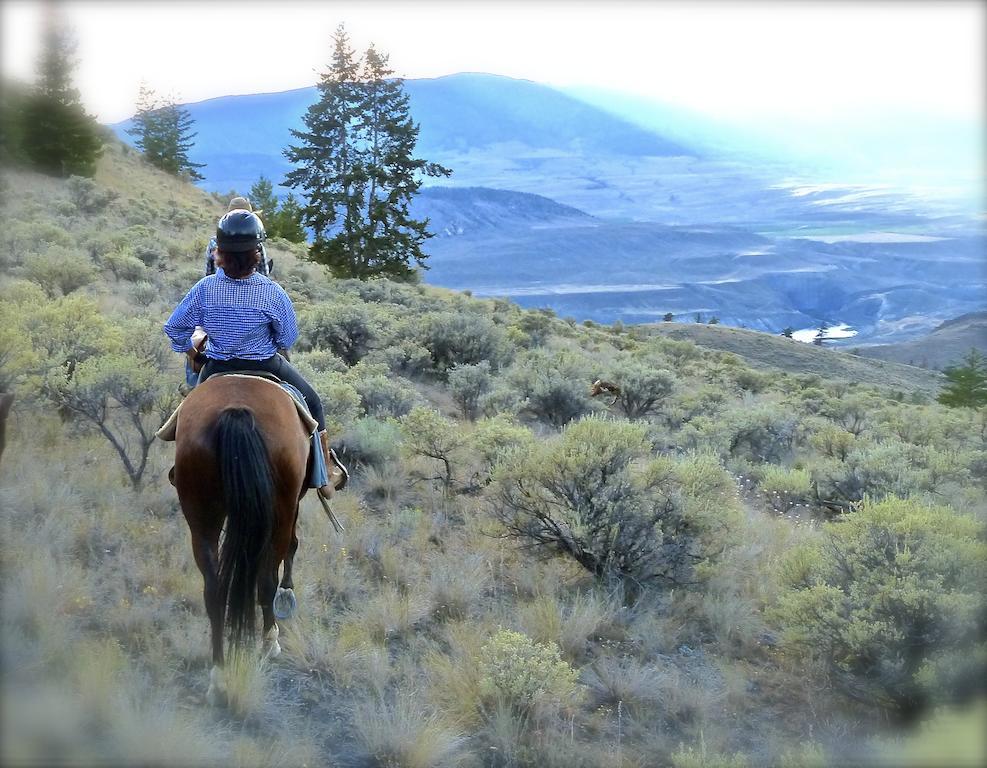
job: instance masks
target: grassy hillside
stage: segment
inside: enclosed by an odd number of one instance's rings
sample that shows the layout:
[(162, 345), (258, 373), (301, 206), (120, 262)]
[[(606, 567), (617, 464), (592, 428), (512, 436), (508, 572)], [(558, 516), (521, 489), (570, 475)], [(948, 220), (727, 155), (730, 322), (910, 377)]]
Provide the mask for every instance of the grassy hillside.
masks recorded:
[(987, 355), (987, 312), (974, 312), (965, 314), (943, 323), (928, 334), (913, 340), (896, 344), (866, 346), (853, 349), (854, 353), (864, 357), (901, 363), (939, 370), (958, 363), (973, 348)]
[[(302, 333), (292, 358), (324, 399), (330, 431), (354, 478), (333, 504), (347, 531), (335, 535), (312, 497), (301, 502), (295, 570), (299, 614), (281, 625), (282, 656), (262, 663), (253, 647), (233, 655), (226, 671), (230, 700), (220, 708), (205, 703), (210, 661), (201, 581), (168, 471), (175, 446), (147, 438), (180, 398), (181, 360), (165, 343), (160, 324), (201, 273), (201, 251), (224, 203), (145, 167), (136, 154), (109, 146), (94, 184), (3, 169), (4, 248), (0, 249), (0, 390), (17, 394), (0, 466), (2, 763), (33, 764), (553, 768), (896, 764), (914, 753), (981, 764), (974, 703), (983, 693), (982, 585), (987, 577), (987, 414), (935, 405), (926, 372), (876, 363), (730, 329), (674, 325), (707, 347), (650, 328), (583, 326), (500, 300), (483, 300), (424, 285), (334, 280), (289, 243), (271, 242), (276, 277), (293, 299)], [(619, 396), (591, 398), (589, 384), (599, 377), (620, 386)], [(710, 348), (715, 338), (735, 340), (737, 352)], [(814, 374), (809, 360), (832, 361)]]
[(940, 374), (895, 360), (891, 362), (879, 359), (863, 359), (845, 349), (834, 349), (806, 344), (783, 337), (745, 329), (698, 323), (662, 323), (653, 325), (639, 326), (640, 332), (656, 334), (675, 339), (688, 341), (705, 348), (719, 350), (737, 355), (753, 367), (820, 376), (832, 381), (843, 380), (911, 393), (916, 392), (934, 396), (941, 388), (944, 379)]

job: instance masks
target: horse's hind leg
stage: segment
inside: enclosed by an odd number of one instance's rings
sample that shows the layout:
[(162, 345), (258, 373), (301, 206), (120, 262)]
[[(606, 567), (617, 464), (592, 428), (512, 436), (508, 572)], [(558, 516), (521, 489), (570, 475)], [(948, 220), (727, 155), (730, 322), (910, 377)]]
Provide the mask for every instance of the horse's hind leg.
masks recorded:
[(279, 631), (275, 618), (274, 609), (275, 594), (277, 589), (277, 564), (267, 572), (259, 574), (257, 583), (258, 601), (261, 606), (263, 617), (264, 636), (262, 652), (262, 657), (266, 659), (278, 658), (282, 650), (278, 641)]
[(287, 620), (293, 618), (297, 606), (297, 602), (293, 590), (293, 560), (299, 545), (295, 527), (298, 512), (296, 507), (295, 516), (295, 523), (292, 527), (291, 541), (284, 559), (284, 569), (282, 579), (274, 600), (274, 615), (279, 620)]
[(198, 532), (193, 532), (193, 552), (196, 563), (205, 580), (203, 594), (206, 611), (210, 621), (213, 666), (210, 672), (210, 681), (207, 697), (211, 704), (218, 704), (225, 698), (226, 688), (222, 673), (224, 664), (223, 641), (223, 632), (225, 616), (225, 602), (220, 592), (218, 569), (218, 532), (213, 535), (205, 536)]

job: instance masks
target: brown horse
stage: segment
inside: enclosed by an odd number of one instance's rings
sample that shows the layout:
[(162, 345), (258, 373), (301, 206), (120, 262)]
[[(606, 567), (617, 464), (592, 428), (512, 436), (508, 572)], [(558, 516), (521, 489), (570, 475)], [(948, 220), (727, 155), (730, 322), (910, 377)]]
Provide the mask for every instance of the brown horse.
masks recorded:
[[(306, 489), (305, 480), (310, 444), (290, 396), (267, 381), (242, 377), (215, 377), (197, 386), (185, 399), (178, 417), (175, 464), (173, 479), (191, 535), (194, 558), (204, 578), (204, 602), (211, 625), (213, 667), (210, 672), (209, 701), (216, 704), (225, 697), (223, 633), (224, 624), (229, 624), (231, 648), (253, 638), (257, 600), (263, 613), (264, 654), (271, 659), (280, 653), (274, 601), (293, 610), (292, 560), (299, 544), (295, 532), (299, 502)], [(278, 572), (283, 561), (284, 574), (278, 590)]]

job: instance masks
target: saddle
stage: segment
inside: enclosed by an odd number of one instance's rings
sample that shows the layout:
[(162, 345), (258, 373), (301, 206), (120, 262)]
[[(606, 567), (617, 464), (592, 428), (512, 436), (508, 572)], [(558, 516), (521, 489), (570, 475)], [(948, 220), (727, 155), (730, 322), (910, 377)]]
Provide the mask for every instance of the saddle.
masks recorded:
[[(317, 423), (310, 413), (302, 395), (294, 386), (282, 381), (272, 374), (262, 371), (231, 371), (214, 374), (210, 379), (227, 376), (246, 377), (267, 381), (273, 386), (277, 386), (289, 394), (292, 398), (306, 434), (316, 434)], [(164, 441), (175, 441), (179, 417), (184, 400), (182, 401), (171, 415), (155, 433), (158, 438)]]

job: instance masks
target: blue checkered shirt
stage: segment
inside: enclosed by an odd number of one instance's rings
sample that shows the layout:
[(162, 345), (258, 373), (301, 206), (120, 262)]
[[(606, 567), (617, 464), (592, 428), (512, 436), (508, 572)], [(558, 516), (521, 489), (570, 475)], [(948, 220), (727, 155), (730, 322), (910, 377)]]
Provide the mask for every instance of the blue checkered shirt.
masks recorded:
[(165, 324), (164, 329), (176, 352), (186, 352), (192, 348), (191, 336), (197, 326), (203, 327), (208, 335), (205, 353), (207, 357), (220, 360), (232, 359), (263, 360), (271, 357), (280, 349), (289, 349), (298, 337), (297, 323), (291, 301), (283, 289), (270, 279), (255, 272), (246, 278), (234, 280), (226, 276), (221, 268), (215, 274), (201, 279), (188, 293)]

